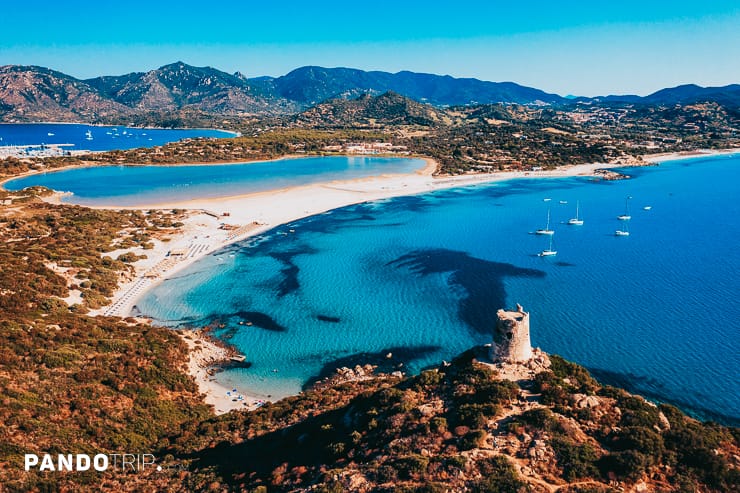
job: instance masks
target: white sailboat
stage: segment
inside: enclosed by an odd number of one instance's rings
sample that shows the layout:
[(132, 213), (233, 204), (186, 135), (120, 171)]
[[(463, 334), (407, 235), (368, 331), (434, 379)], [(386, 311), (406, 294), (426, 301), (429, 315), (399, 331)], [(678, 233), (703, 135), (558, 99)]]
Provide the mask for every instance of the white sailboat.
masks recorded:
[(553, 249), (553, 236), (550, 236), (548, 248), (542, 251), (538, 254), (541, 257), (553, 256), (557, 255), (557, 251)]
[(615, 236), (628, 236), (630, 235), (629, 228), (629, 220), (625, 220), (623, 226), (619, 229), (615, 231)]
[(629, 196), (628, 196), (625, 201), (625, 213), (617, 217), (618, 219), (623, 221), (627, 221), (631, 219), (631, 216), (629, 210), (629, 200), (633, 197)]
[(571, 225), (579, 225), (579, 226), (584, 224), (583, 220), (579, 218), (579, 201), (577, 201), (576, 208), (576, 213), (575, 217), (568, 220), (568, 224)]
[(547, 220), (546, 227), (542, 229), (538, 229), (535, 233), (539, 235), (553, 235), (554, 231), (550, 229), (550, 209), (548, 208), (547, 216)]

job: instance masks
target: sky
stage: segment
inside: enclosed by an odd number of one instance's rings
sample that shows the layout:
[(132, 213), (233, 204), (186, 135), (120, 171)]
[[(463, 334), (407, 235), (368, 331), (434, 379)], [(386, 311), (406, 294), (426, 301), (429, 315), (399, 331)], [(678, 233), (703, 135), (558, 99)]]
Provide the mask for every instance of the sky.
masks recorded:
[(645, 94), (684, 83), (712, 86), (740, 83), (740, 0), (666, 1), (635, 0), (583, 1), (564, 0), (474, 1), (327, 1), (279, 2), (244, 0), (214, 2), (183, 0), (177, 2), (129, 0), (99, 1), (9, 1), (2, 4), (3, 27), (0, 31), (0, 64), (41, 65), (81, 78), (150, 70), (176, 61), (254, 76), (279, 76), (303, 65), (338, 66), (395, 72), (407, 70), (495, 81), (511, 81), (563, 95)]

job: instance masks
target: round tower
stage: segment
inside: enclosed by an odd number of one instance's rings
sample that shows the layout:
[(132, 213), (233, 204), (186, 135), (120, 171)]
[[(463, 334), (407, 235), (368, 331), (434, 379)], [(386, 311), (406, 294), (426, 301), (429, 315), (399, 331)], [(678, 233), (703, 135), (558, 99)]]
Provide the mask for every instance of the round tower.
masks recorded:
[(493, 362), (498, 362), (517, 363), (529, 361), (533, 356), (530, 339), (529, 314), (523, 310), (522, 306), (517, 304), (517, 311), (507, 311), (500, 308), (497, 313), (498, 318), (496, 327), (493, 336), (493, 342), (490, 355)]

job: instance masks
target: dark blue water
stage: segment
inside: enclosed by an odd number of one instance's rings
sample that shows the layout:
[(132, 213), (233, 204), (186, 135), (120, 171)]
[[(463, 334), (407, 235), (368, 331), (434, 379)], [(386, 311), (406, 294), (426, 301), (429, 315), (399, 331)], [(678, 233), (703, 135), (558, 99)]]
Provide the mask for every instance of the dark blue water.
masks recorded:
[[(224, 324), (216, 333), (238, 347), (254, 365), (250, 368), (230, 370), (223, 374), (224, 382), (276, 396), (298, 392), (307, 381), (336, 366), (368, 361), (383, 362), (388, 351), (411, 372), (448, 359), (473, 345), (489, 342), (497, 308), (521, 303), (531, 313), (532, 343), (590, 368), (599, 378), (661, 401), (669, 401), (698, 416), (740, 424), (740, 247), (739, 157), (669, 163), (653, 168), (630, 169), (632, 180), (593, 183), (584, 178), (520, 180), (351, 206), (278, 228), (258, 240), (235, 245), (210, 256), (152, 290), (137, 305), (142, 312), (168, 325)], [(543, 226), (548, 206), (552, 209), (556, 257), (542, 258), (535, 255), (547, 246), (547, 238), (528, 233)], [(632, 196), (630, 237), (614, 237), (627, 196)], [(574, 215), (577, 199), (585, 224), (579, 227), (562, 224)]]
[[(0, 146), (18, 146), (48, 144), (73, 144), (73, 147), (65, 147), (66, 150), (83, 150), (100, 151), (132, 149), (133, 148), (158, 146), (188, 138), (205, 137), (234, 137), (234, 133), (217, 130), (205, 129), (158, 129), (100, 126), (94, 126), (81, 124), (32, 123), (34, 124), (0, 124)], [(87, 131), (93, 139), (88, 139)]]
[(336, 180), (348, 180), (386, 174), (407, 174), (424, 167), (425, 162), (420, 159), (336, 156), (285, 159), (238, 164), (183, 166), (108, 166), (70, 169), (62, 171), (31, 175), (6, 182), (4, 188), (13, 191), (31, 186), (40, 185), (59, 191), (72, 192), (73, 195), (63, 197), (62, 201), (85, 205), (111, 205), (126, 206), (147, 205), (200, 198), (222, 197), (252, 193)]

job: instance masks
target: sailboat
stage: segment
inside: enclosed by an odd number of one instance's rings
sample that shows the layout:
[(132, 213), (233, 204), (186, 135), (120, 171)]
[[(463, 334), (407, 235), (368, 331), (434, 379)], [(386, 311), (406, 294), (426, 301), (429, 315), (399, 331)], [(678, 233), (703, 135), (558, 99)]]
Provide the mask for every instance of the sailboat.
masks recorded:
[(579, 225), (579, 226), (584, 224), (583, 220), (579, 218), (579, 201), (577, 201), (576, 208), (576, 213), (575, 217), (568, 220), (568, 224), (571, 225)]
[(625, 220), (624, 225), (622, 228), (615, 231), (615, 236), (628, 236), (630, 235), (629, 228), (629, 220)]
[(547, 216), (547, 220), (546, 227), (543, 229), (537, 229), (535, 233), (539, 235), (553, 235), (554, 231), (550, 229), (550, 209), (548, 208)]
[(625, 213), (617, 217), (620, 220), (626, 221), (631, 219), (631, 216), (629, 210), (629, 200), (633, 197), (629, 196), (628, 196), (625, 201)]
[(557, 251), (553, 249), (553, 236), (550, 236), (549, 243), (549, 247), (538, 254), (540, 257), (553, 256), (557, 255)]

